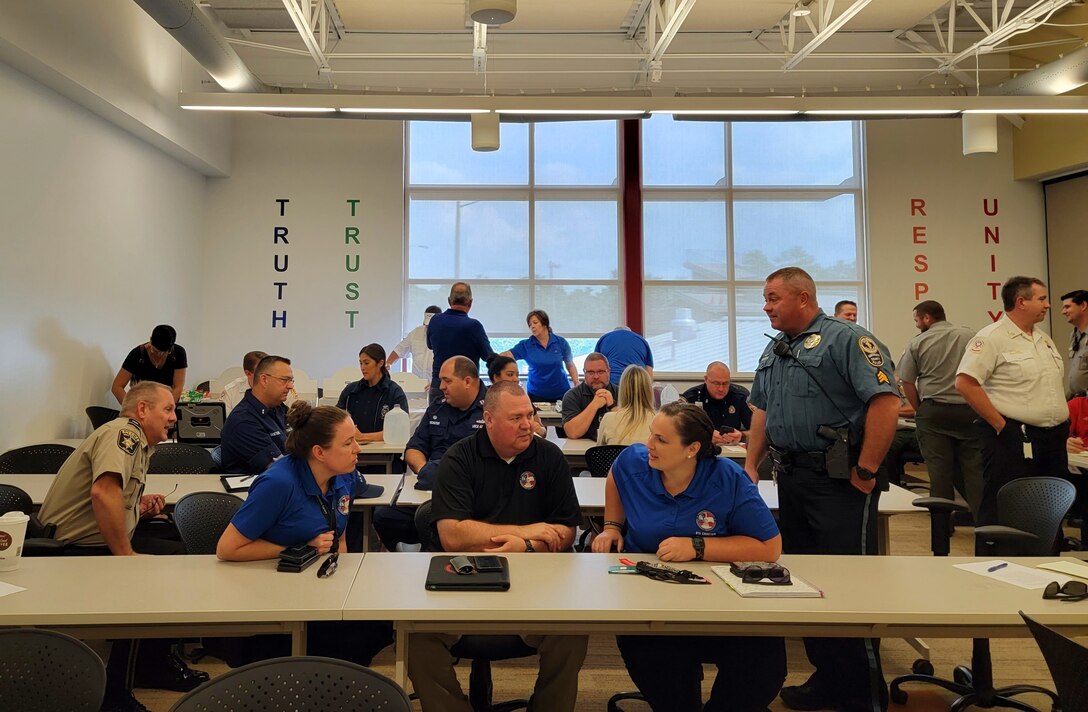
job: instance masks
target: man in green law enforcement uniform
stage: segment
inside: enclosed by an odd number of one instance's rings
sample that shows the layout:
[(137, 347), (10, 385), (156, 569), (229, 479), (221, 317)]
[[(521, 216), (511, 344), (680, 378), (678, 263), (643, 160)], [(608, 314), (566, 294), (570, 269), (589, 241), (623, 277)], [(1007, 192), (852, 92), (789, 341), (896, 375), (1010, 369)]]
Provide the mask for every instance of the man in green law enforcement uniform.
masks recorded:
[[(769, 275), (764, 285), (765, 310), (773, 327), (779, 330), (760, 358), (750, 398), (753, 408), (746, 471), (756, 481), (758, 464), (769, 454), (779, 489), (780, 526), (785, 553), (854, 555), (876, 553), (878, 486), (876, 475), (896, 429), (899, 398), (887, 349), (865, 329), (853, 323), (828, 317), (818, 305), (814, 280), (802, 268), (788, 266)], [(798, 710), (834, 709), (879, 711), (887, 707), (887, 689), (882, 677), (877, 640), (805, 638), (806, 653), (816, 670), (804, 685), (783, 688), (780, 698), (788, 708)]]

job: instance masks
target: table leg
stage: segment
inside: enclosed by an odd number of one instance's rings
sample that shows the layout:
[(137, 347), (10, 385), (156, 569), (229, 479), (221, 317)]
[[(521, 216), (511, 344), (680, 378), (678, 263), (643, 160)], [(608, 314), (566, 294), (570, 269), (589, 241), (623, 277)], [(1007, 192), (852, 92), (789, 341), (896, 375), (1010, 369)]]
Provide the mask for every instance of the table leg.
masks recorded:
[(878, 551), (880, 555), (889, 555), (890, 547), (890, 516), (885, 514), (879, 514), (878, 519), (879, 534), (878, 541)]
[(406, 657), (408, 642), (408, 626), (398, 621), (395, 625), (396, 632), (395, 653), (395, 664), (394, 679), (402, 688), (407, 689), (408, 682), (406, 670)]
[(292, 641), (292, 656), (302, 656), (306, 655), (307, 641), (307, 623), (304, 621), (300, 621), (289, 624)]

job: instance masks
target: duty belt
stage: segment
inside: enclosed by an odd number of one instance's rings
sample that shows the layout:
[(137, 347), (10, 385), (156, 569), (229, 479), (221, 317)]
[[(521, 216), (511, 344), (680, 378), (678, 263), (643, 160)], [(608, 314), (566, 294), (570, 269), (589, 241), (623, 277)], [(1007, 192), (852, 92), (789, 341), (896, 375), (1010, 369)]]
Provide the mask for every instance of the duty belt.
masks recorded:
[(786, 467), (817, 470), (826, 470), (825, 453), (821, 451), (788, 451), (772, 445), (768, 447), (772, 454), (772, 459), (777, 463)]

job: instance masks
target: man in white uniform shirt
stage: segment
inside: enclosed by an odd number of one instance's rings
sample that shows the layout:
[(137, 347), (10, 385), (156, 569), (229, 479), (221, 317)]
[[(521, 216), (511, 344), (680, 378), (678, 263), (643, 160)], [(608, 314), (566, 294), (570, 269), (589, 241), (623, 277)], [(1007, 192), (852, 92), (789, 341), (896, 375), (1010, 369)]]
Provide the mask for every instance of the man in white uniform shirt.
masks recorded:
[(244, 374), (230, 382), (223, 388), (222, 399), (228, 414), (242, 400), (246, 392), (253, 386), (253, 374), (257, 365), (267, 354), (262, 351), (252, 351), (245, 354), (242, 365)]
[[(1068, 470), (1066, 443), (1069, 427), (1069, 416), (1064, 394), (1064, 372), (1063, 357), (1050, 338), (1038, 326), (1050, 308), (1045, 284), (1037, 278), (1019, 276), (1009, 279), (1000, 290), (1005, 314), (996, 322), (980, 330), (969, 344), (958, 369), (955, 386), (981, 420), (978, 424), (983, 447), (985, 485), (976, 525), (996, 524), (996, 495), (1003, 484), (1020, 477), (1060, 475)], [(1032, 447), (1032, 461), (1025, 459), (1023, 440), (1025, 434)]]
[(427, 347), (427, 327), (433, 315), (442, 312), (438, 306), (433, 305), (426, 308), (422, 325), (418, 326), (408, 333), (401, 342), (396, 345), (389, 356), (387, 367), (391, 367), (397, 360), (410, 354), (412, 358), (412, 374), (425, 380), (429, 386), (432, 375), (433, 359), (433, 352)]

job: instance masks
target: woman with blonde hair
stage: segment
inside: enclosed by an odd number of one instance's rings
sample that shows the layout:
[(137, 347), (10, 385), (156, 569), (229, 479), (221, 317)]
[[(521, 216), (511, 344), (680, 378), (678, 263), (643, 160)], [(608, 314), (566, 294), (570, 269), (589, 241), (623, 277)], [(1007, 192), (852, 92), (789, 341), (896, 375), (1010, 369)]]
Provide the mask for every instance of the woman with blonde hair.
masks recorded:
[(648, 373), (642, 366), (630, 365), (623, 372), (618, 387), (618, 406), (615, 410), (604, 415), (600, 423), (597, 442), (602, 445), (628, 445), (646, 441), (650, 432), (650, 424), (654, 417), (652, 384)]

